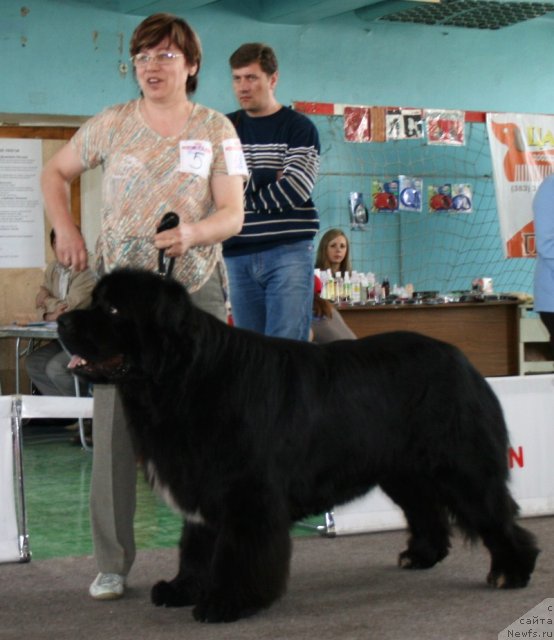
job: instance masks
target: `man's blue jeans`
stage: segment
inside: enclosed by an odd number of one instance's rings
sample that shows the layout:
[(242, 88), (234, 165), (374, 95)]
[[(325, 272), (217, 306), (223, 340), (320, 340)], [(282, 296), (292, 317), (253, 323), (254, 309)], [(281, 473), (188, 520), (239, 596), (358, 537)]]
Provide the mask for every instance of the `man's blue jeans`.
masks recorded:
[(249, 329), (267, 335), (307, 341), (311, 322), (314, 287), (314, 269), (313, 243), (310, 239), (279, 245), (260, 252), (224, 258), (229, 276), (232, 313), (234, 323), (237, 327)]

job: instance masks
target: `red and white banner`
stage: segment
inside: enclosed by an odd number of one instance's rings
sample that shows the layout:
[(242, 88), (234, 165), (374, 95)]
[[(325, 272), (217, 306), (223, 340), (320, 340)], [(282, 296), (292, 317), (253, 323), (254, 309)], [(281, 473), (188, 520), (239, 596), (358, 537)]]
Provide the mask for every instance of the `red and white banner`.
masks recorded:
[(498, 212), (501, 234), (506, 257), (534, 257), (535, 248), (532, 203), (534, 195), (543, 178), (554, 172), (554, 116), (537, 114), (495, 113), (487, 113), (487, 125), (491, 154)]

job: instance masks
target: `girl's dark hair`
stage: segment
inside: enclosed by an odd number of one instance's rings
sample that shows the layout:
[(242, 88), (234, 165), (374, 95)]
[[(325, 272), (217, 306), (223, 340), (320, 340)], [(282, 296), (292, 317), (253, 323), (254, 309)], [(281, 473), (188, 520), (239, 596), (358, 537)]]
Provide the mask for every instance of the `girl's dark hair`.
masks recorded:
[(141, 22), (134, 31), (130, 42), (130, 55), (134, 56), (142, 50), (154, 47), (166, 39), (176, 46), (184, 54), (186, 62), (190, 65), (197, 65), (196, 73), (187, 77), (186, 88), (187, 95), (196, 92), (198, 84), (198, 77), (202, 56), (202, 50), (199, 37), (186, 21), (170, 13), (158, 13), (150, 16)]

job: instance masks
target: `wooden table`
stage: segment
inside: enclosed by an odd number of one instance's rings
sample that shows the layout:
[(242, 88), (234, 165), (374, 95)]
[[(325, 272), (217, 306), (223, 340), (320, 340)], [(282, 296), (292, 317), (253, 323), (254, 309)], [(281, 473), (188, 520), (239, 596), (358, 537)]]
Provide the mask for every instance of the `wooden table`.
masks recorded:
[(358, 338), (384, 332), (398, 330), (415, 331), (453, 344), (460, 348), (483, 376), (505, 376), (518, 374), (518, 341), (519, 301), (501, 301), (433, 304), (410, 304), (339, 307), (340, 312), (345, 321)]

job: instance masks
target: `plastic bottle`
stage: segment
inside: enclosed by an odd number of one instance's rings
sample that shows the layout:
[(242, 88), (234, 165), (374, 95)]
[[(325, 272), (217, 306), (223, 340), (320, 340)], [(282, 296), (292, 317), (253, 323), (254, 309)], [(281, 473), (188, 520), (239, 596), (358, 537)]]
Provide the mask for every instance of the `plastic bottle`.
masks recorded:
[(327, 269), (327, 284), (326, 299), (334, 301), (335, 300), (336, 292), (335, 281), (331, 269)]
[(361, 302), (362, 305), (365, 305), (367, 303), (369, 296), (369, 282), (366, 274), (363, 273), (359, 275)]
[(383, 296), (386, 298), (389, 296), (390, 292), (390, 285), (389, 281), (388, 276), (385, 276), (381, 284)]
[(344, 275), (343, 290), (342, 300), (348, 303), (351, 301), (352, 295), (352, 286), (350, 274), (347, 270)]
[(351, 303), (355, 305), (361, 304), (361, 283), (359, 274), (355, 270), (352, 274), (351, 289)]
[(335, 302), (340, 303), (343, 298), (344, 292), (344, 281), (342, 277), (342, 273), (337, 271), (335, 274)]
[(367, 297), (369, 301), (374, 301), (375, 295), (375, 287), (377, 280), (375, 274), (372, 272), (368, 272), (366, 276), (367, 280)]

